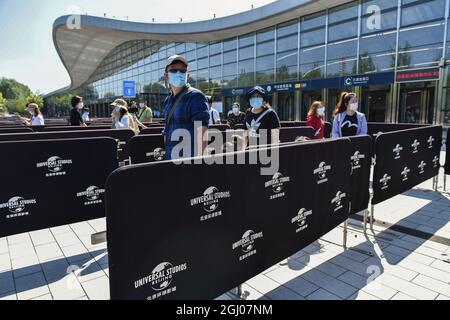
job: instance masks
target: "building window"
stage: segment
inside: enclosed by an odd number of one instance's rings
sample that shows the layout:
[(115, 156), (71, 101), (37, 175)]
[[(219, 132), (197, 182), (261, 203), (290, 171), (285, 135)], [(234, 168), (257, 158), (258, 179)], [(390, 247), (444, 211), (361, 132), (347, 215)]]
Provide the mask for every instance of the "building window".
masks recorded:
[(435, 24), (411, 28), (405, 29), (400, 31), (399, 40), (398, 65), (398, 69), (402, 69), (426, 67), (437, 66), (442, 56), (444, 32), (444, 22)]
[(402, 27), (431, 21), (444, 18), (445, 8), (445, 1), (443, 0), (419, 1), (415, 0), (402, 0), (401, 21), (401, 25)]
[(363, 36), (360, 40), (359, 73), (363, 74), (365, 73), (389, 71), (393, 71), (395, 68), (396, 40), (397, 33), (394, 30), (393, 32), (376, 34), (375, 35)]

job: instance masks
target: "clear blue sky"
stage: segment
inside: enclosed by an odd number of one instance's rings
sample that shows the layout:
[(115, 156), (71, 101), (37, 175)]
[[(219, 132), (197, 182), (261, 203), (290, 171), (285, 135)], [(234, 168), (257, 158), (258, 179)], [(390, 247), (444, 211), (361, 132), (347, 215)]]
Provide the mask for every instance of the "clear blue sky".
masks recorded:
[(70, 79), (55, 50), (52, 37), (52, 24), (60, 16), (73, 13), (74, 8), (79, 8), (83, 14), (102, 16), (106, 13), (107, 17), (114, 17), (118, 19), (138, 21), (151, 21), (152, 17), (158, 22), (178, 22), (181, 16), (184, 21), (192, 21), (210, 19), (215, 12), (218, 18), (250, 9), (252, 3), (256, 8), (274, 1), (270, 0), (191, 0), (185, 1), (177, 0), (173, 1), (155, 0), (130, 0), (124, 1), (108, 0), (0, 0), (0, 77), (13, 78), (27, 85), (34, 91), (38, 90), (42, 93), (47, 93), (68, 85)]

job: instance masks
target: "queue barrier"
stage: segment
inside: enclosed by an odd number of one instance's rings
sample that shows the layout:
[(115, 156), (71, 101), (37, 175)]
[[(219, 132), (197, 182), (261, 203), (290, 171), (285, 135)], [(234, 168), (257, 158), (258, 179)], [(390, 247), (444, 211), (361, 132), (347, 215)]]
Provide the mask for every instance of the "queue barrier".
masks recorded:
[(86, 138), (101, 137), (110, 137), (116, 140), (117, 146), (116, 158), (121, 162), (129, 161), (129, 155), (128, 142), (135, 135), (133, 131), (128, 129), (118, 129), (114, 130), (90, 130), (74, 131), (56, 132), (34, 133), (3, 134), (0, 134), (0, 142), (5, 141), (24, 141), (47, 140)]
[(0, 127), (0, 134), (18, 133), (30, 133), (34, 131), (30, 128), (26, 127), (16, 127), (6, 128)]
[(0, 184), (0, 238), (17, 234), (99, 218), (105, 216), (105, 209), (104, 198), (106, 178), (119, 166), (116, 158), (117, 148), (115, 140), (111, 138), (86, 138), (80, 139), (25, 141), (0, 142), (0, 149), (6, 156), (0, 157), (0, 166), (5, 169), (0, 171), (0, 181), (8, 181)]
[(284, 127), (280, 129), (280, 136), (279, 134), (280, 143), (292, 142), (301, 137), (305, 137), (309, 139), (314, 139), (315, 133), (314, 129), (310, 127)]
[(409, 190), (415, 186), (438, 175), (440, 166), (439, 161), (442, 142), (442, 126), (429, 126), (425, 127), (380, 134), (376, 139), (375, 144), (375, 163), (373, 181), (373, 194), (372, 204), (377, 204)]
[(162, 135), (163, 131), (164, 131), (164, 127), (150, 127), (152, 128), (147, 128), (140, 131), (140, 135), (153, 135), (157, 134)]
[(111, 124), (109, 125), (90, 125), (86, 127), (76, 126), (59, 126), (53, 127), (47, 126), (42, 129), (41, 132), (48, 132), (69, 131), (75, 131), (96, 130), (106, 130), (111, 129), (112, 131), (112, 126)]
[(129, 143), (130, 155), (130, 160), (131, 164), (136, 164), (149, 163), (154, 162), (163, 161), (165, 156), (165, 146), (164, 137), (161, 135), (139, 135), (132, 138)]
[(450, 129), (447, 129), (446, 142), (446, 157), (444, 167), (444, 191), (446, 191), (446, 179), (447, 179), (446, 175), (450, 175)]
[(372, 162), (372, 140), (370, 136), (366, 135), (364, 136), (350, 137), (352, 148), (350, 161), (351, 165), (351, 202), (350, 215), (352, 215), (362, 211), (366, 211), (368, 209), (370, 198), (370, 183), (369, 185)]
[[(168, 161), (143, 165), (124, 167), (116, 171), (109, 177), (106, 188), (107, 233), (110, 275), (110, 294), (112, 299), (175, 299), (179, 300), (204, 299), (214, 299), (305, 247), (348, 219), (350, 192), (350, 161), (336, 161), (336, 154), (348, 159), (352, 156), (350, 139), (339, 139), (334, 141), (312, 142), (274, 147), (279, 153), (279, 171), (272, 176), (261, 176), (259, 164), (229, 165), (224, 164), (206, 165), (175, 164)], [(138, 199), (147, 199), (149, 194), (158, 194), (158, 200), (149, 207), (144, 201), (123, 201), (124, 186), (152, 180), (158, 183), (141, 185), (133, 190), (133, 198)], [(245, 151), (247, 160), (264, 149)], [(204, 159), (230, 158), (237, 154), (211, 156)]]

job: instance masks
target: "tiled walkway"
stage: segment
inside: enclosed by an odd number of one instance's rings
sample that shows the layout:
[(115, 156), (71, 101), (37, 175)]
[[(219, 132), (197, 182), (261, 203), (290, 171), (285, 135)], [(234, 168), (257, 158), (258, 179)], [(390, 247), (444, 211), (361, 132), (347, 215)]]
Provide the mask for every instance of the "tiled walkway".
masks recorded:
[[(243, 285), (247, 299), (376, 299), (450, 299), (450, 193), (431, 191), (431, 180), (417, 188), (383, 203), (375, 208), (376, 219), (389, 223), (387, 228), (379, 223), (365, 237), (359, 220), (350, 219), (347, 251), (342, 248), (342, 227), (337, 228), (318, 241), (286, 260), (272, 267)], [(93, 246), (90, 242), (90, 234), (106, 230), (105, 218), (0, 239), (0, 299), (109, 299), (108, 257), (105, 244)], [(419, 235), (434, 234), (436, 238), (426, 239), (394, 230), (396, 225), (420, 231)], [(227, 293), (218, 299), (237, 299), (233, 294)]]

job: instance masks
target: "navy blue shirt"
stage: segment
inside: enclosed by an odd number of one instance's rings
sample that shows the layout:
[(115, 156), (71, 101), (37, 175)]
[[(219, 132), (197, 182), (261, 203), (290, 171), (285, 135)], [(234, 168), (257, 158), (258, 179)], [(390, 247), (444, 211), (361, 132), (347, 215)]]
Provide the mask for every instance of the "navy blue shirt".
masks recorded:
[[(172, 149), (179, 143), (178, 139), (172, 140), (172, 133), (178, 129), (185, 129), (190, 133), (191, 145), (191, 154), (181, 154), (176, 157), (190, 157), (195, 156), (194, 149), (194, 122), (201, 122), (203, 127), (208, 127), (209, 121), (208, 102), (205, 96), (199, 90), (192, 88), (192, 91), (186, 93), (186, 95), (179, 101), (175, 111), (170, 122), (166, 124), (164, 133), (166, 137), (166, 160), (172, 160)], [(167, 119), (172, 108), (175, 97), (171, 93), (164, 102), (164, 118)]]

